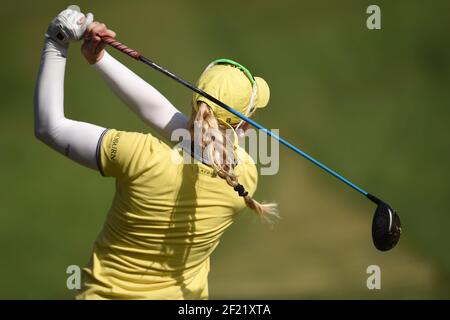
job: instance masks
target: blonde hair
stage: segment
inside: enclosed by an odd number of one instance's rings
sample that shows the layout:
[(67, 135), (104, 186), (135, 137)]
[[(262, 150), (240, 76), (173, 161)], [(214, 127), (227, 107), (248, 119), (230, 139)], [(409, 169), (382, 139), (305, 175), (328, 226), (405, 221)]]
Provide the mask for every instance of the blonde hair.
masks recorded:
[(271, 218), (278, 217), (277, 206), (275, 203), (260, 203), (251, 197), (241, 184), (239, 184), (238, 178), (234, 171), (235, 163), (235, 157), (234, 152), (230, 152), (229, 147), (234, 145), (232, 141), (227, 137), (226, 132), (227, 127), (219, 122), (212, 110), (205, 102), (199, 102), (198, 111), (193, 113), (189, 122), (189, 127), (194, 144), (199, 147), (206, 155), (208, 160), (208, 164), (213, 168), (217, 175), (226, 181), (229, 186), (233, 188), (238, 194), (244, 198), (246, 206), (258, 214), (262, 218), (271, 222)]

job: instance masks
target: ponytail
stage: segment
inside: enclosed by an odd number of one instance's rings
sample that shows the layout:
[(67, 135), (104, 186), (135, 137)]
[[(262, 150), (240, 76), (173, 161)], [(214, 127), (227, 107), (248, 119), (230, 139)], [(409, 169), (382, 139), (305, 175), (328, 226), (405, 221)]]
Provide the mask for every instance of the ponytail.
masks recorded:
[(277, 206), (275, 203), (260, 203), (251, 197), (242, 185), (238, 182), (238, 178), (234, 171), (235, 161), (233, 152), (229, 155), (229, 150), (226, 146), (227, 143), (234, 143), (227, 140), (224, 126), (220, 125), (211, 108), (206, 103), (200, 102), (197, 113), (192, 116), (190, 123), (191, 134), (194, 138), (194, 142), (197, 146), (201, 147), (208, 157), (209, 163), (216, 173), (244, 199), (246, 206), (263, 218), (269, 221), (274, 217), (278, 217)]

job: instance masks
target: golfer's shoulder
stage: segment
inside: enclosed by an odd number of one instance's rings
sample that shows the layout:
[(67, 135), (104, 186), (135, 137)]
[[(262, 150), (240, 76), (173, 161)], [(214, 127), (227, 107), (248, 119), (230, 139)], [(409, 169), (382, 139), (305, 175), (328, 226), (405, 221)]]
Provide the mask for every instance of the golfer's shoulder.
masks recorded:
[(145, 158), (151, 156), (161, 156), (163, 157), (170, 152), (170, 147), (165, 143), (150, 133), (133, 132), (129, 131), (124, 131), (113, 129), (109, 129), (104, 135), (101, 142), (101, 148), (106, 151), (106, 153), (111, 160), (118, 157), (121, 158)]

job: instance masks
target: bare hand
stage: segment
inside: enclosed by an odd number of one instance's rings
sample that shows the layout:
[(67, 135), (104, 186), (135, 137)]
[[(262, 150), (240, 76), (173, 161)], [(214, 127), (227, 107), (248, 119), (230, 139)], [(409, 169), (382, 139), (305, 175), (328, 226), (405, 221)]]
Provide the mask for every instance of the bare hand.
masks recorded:
[(87, 28), (84, 35), (84, 42), (81, 48), (82, 53), (86, 59), (90, 64), (94, 64), (98, 62), (102, 58), (104, 53), (105, 43), (101, 41), (101, 37), (110, 37), (115, 38), (116, 34), (114, 31), (108, 29), (106, 25), (97, 21), (93, 21)]

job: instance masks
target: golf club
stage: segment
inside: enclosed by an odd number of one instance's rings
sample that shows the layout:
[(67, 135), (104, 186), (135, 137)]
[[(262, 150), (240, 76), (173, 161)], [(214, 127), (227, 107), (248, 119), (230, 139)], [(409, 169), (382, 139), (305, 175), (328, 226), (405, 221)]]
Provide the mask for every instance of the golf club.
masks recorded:
[(377, 207), (372, 222), (372, 239), (376, 248), (381, 251), (387, 251), (393, 248), (398, 243), (401, 233), (401, 226), (400, 219), (394, 209), (385, 202), (367, 192), (301, 150), (275, 134), (261, 125), (205, 92), (186, 81), (142, 55), (138, 52), (126, 46), (115, 39), (110, 37), (101, 37), (103, 42), (135, 59), (140, 61), (162, 73), (180, 83), (195, 92), (203, 96), (236, 116), (252, 125), (254, 127), (264, 132), (271, 137), (277, 140), (288, 148), (305, 158), (368, 198), (377, 205)]

